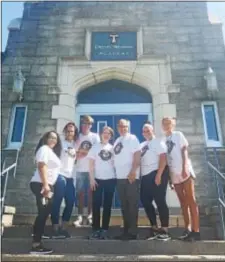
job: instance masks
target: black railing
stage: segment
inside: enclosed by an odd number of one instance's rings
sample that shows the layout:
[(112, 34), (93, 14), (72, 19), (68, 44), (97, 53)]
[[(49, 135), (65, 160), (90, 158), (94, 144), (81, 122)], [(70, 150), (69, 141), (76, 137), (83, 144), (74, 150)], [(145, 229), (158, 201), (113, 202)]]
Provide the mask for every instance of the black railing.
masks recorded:
[(10, 173), (12, 173), (14, 178), (15, 178), (16, 175), (17, 165), (19, 153), (20, 150), (18, 149), (5, 149), (2, 151), (16, 151), (15, 161), (9, 166), (7, 167), (5, 167), (6, 165), (7, 156), (5, 157), (1, 166), (1, 202), (1, 218), (3, 214), (3, 210), (5, 202), (6, 195), (8, 183), (8, 181)]
[(216, 182), (216, 186), (218, 197), (217, 199), (218, 203), (219, 210), (220, 216), (220, 220), (222, 231), (222, 237), (225, 241), (225, 174), (221, 173), (216, 167), (209, 162), (208, 163), (208, 167), (211, 173), (214, 177)]

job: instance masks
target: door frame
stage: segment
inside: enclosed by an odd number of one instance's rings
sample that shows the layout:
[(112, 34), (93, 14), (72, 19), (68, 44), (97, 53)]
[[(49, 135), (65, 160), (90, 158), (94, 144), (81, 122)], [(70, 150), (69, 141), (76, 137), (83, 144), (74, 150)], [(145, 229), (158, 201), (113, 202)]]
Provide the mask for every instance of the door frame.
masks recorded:
[(133, 115), (142, 115), (146, 114), (148, 116), (148, 120), (152, 123), (153, 123), (153, 116), (152, 103), (126, 103), (122, 104), (118, 103), (120, 104), (78, 104), (76, 108), (76, 117), (75, 121), (77, 126), (79, 126), (80, 118), (81, 115), (118, 115), (122, 114)]
[[(152, 103), (126, 103), (122, 104), (78, 104), (76, 107), (76, 117), (75, 122), (78, 127), (80, 123), (80, 116), (83, 115), (118, 115), (122, 114), (133, 115), (144, 115), (144, 114), (148, 115), (148, 119), (154, 126), (153, 112), (152, 107)], [(173, 189), (172, 191), (168, 185), (167, 196), (167, 203), (169, 207), (180, 207), (180, 205), (178, 199)]]

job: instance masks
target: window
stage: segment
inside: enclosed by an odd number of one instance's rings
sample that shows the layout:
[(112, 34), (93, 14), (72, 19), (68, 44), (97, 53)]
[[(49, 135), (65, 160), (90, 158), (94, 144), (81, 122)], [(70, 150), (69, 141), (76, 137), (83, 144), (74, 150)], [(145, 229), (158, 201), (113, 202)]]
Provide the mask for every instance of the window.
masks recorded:
[(107, 126), (107, 121), (98, 121), (97, 126), (97, 133), (99, 133), (100, 134), (105, 126)]
[(8, 148), (20, 148), (22, 145), (24, 136), (26, 119), (27, 111), (27, 106), (23, 105), (16, 105), (13, 107), (10, 125), (9, 135), (8, 138)]
[(202, 104), (202, 108), (203, 120), (205, 136), (206, 144), (209, 147), (221, 147), (222, 145), (222, 138), (221, 134), (220, 125), (217, 108), (216, 102), (203, 102)]

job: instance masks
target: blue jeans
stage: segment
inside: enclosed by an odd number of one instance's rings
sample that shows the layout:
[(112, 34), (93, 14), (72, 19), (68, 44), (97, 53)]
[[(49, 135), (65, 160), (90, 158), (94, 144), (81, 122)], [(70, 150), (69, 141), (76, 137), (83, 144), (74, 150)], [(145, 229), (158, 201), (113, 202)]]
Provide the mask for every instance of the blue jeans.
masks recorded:
[(70, 220), (73, 208), (75, 201), (75, 188), (73, 178), (67, 178), (62, 175), (59, 175), (55, 185), (54, 188), (54, 193), (51, 216), (52, 224), (55, 225), (59, 224), (60, 210), (61, 204), (64, 197), (65, 201), (65, 207), (63, 212), (62, 219), (63, 222), (67, 222)]
[(84, 192), (88, 189), (90, 185), (89, 178), (89, 172), (76, 172), (76, 187), (77, 193)]

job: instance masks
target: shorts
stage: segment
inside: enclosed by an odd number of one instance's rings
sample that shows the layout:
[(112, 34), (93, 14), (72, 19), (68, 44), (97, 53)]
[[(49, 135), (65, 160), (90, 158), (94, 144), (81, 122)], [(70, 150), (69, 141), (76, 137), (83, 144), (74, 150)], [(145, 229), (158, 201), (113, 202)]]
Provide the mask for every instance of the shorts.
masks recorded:
[(76, 175), (76, 192), (79, 193), (84, 191), (88, 189), (90, 184), (89, 179), (89, 172), (77, 172)]

